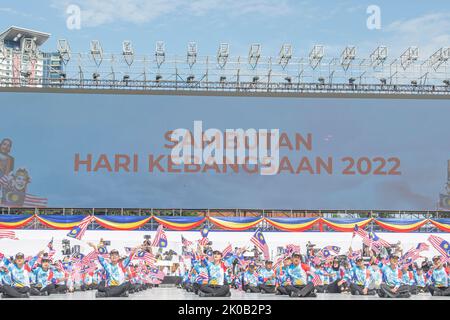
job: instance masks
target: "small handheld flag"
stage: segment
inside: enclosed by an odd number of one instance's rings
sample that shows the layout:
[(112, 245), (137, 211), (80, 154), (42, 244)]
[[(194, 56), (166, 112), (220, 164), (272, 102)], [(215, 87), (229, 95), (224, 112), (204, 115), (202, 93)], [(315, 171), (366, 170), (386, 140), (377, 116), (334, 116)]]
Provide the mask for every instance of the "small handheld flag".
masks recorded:
[(265, 239), (264, 236), (260, 230), (258, 228), (250, 240), (255, 246), (263, 252), (264, 258), (264, 259), (268, 260), (270, 258), (269, 253), (269, 249)]
[(19, 240), (16, 236), (15, 232), (14, 231), (4, 230), (0, 230), (0, 239), (6, 239)]
[(158, 247), (163, 248), (167, 247), (168, 243), (167, 242), (167, 238), (163, 229), (163, 225), (159, 225), (157, 231), (157, 232), (153, 241), (152, 244), (153, 247)]
[(446, 258), (449, 259), (450, 257), (450, 246), (449, 242), (437, 236), (431, 235), (430, 235), (428, 239), (428, 240), (437, 251)]
[(94, 217), (89, 215), (83, 219), (79, 225), (71, 229), (69, 233), (68, 232), (67, 237), (75, 238), (76, 239), (81, 240), (90, 223), (91, 223), (94, 218)]

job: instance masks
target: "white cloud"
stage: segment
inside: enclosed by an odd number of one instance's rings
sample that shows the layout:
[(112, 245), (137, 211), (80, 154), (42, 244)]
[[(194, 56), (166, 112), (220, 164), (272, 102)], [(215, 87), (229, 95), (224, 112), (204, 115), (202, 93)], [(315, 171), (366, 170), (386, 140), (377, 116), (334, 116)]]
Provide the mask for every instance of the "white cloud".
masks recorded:
[(53, 6), (63, 10), (70, 4), (80, 5), (82, 22), (83, 26), (93, 27), (116, 22), (126, 22), (137, 24), (150, 22), (158, 18), (166, 16), (170, 14), (179, 14), (186, 13), (198, 16), (204, 16), (216, 12), (229, 16), (237, 16), (249, 14), (254, 14), (271, 16), (287, 14), (291, 12), (287, 0), (249, 0), (245, 1), (235, 0), (72, 0), (74, 1), (67, 0), (63, 2), (59, 1), (54, 1)]
[(395, 43), (398, 51), (403, 50), (412, 45), (418, 46), (420, 50), (422, 58), (426, 58), (427, 57), (441, 47), (450, 45), (450, 12), (442, 12), (440, 13), (432, 13), (406, 20), (398, 20), (393, 22), (386, 27), (385, 31), (392, 36), (392, 43)]

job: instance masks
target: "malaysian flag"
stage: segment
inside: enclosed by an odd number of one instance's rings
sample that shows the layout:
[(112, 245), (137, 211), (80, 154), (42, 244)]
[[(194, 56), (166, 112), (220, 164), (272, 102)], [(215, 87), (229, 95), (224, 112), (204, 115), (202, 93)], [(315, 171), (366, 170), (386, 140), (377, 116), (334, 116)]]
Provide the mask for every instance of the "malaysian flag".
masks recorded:
[(57, 263), (56, 268), (61, 271), (64, 272), (65, 272), (64, 266), (62, 262), (59, 260)]
[(233, 250), (231, 244), (229, 244), (223, 249), (222, 254), (222, 256), (225, 257), (229, 254), (231, 254), (232, 250)]
[(24, 203), (23, 202), (23, 207), (28, 208), (43, 208), (47, 207), (47, 205), (48, 199), (39, 197), (29, 194), (25, 194)]
[(162, 271), (157, 268), (152, 268), (150, 272), (151, 275), (155, 277), (159, 280), (163, 280), (165, 276), (165, 275)]
[(181, 239), (182, 243), (183, 246), (188, 247), (192, 245), (194, 243), (190, 241), (183, 237), (183, 235), (181, 235)]
[(301, 247), (299, 245), (289, 244), (286, 247), (286, 252), (287, 250), (286, 254), (293, 254), (295, 253), (300, 254), (301, 250)]
[(9, 179), (7, 175), (4, 175), (0, 177), (0, 186), (7, 186), (8, 184)]
[(313, 282), (314, 286), (318, 286), (322, 285), (322, 281), (320, 277), (317, 273), (312, 273), (312, 284)]
[(19, 240), (16, 236), (16, 235), (14, 231), (4, 230), (0, 230), (0, 239), (6, 238), (5, 239)]
[(370, 238), (373, 243), (373, 244), (382, 246), (388, 248), (391, 246), (390, 243), (378, 237), (374, 232), (370, 232), (369, 235)]
[(89, 225), (95, 217), (88, 215), (83, 219), (79, 225), (71, 229), (69, 233), (66, 235), (69, 237), (75, 238), (79, 240), (81, 240), (84, 235), (85, 232)]
[(336, 255), (338, 255), (340, 252), (341, 248), (337, 246), (327, 246), (323, 248), (323, 250), (327, 250), (328, 252), (333, 253)]
[(386, 246), (390, 247), (390, 244), (383, 240), (378, 237), (375, 233), (371, 232), (369, 233), (364, 230), (363, 229), (358, 227), (356, 224), (353, 232), (353, 236), (356, 234), (360, 236), (362, 238), (363, 242), (366, 246), (368, 246), (377, 253), (381, 252), (381, 247)]
[(97, 251), (93, 251), (89, 253), (81, 259), (82, 263), (87, 264), (97, 259), (98, 255)]
[(283, 258), (284, 257), (279, 257), (275, 262), (273, 265), (273, 269), (276, 270), (280, 267), (282, 266)]
[(269, 255), (269, 249), (265, 239), (260, 229), (257, 229), (256, 231), (250, 240), (256, 247), (262, 251), (264, 255), (264, 259), (268, 260), (270, 258)]
[(208, 274), (206, 272), (202, 271), (198, 274), (197, 274), (196, 278), (196, 282), (201, 281), (203, 282), (204, 280), (208, 280), (209, 278)]
[(429, 249), (429, 246), (425, 243), (419, 243), (417, 247), (416, 248), (412, 248), (405, 253), (401, 259), (401, 264), (408, 265), (409, 265), (419, 258), (422, 251), (425, 251)]
[(209, 242), (208, 236), (209, 232), (210, 231), (208, 227), (205, 226), (200, 230), (202, 237), (198, 242), (201, 246), (204, 246), (208, 244)]
[(145, 251), (140, 251), (135, 255), (135, 259), (142, 260), (146, 262), (149, 265), (153, 267), (155, 266), (156, 260), (156, 259), (153, 254), (150, 253)]
[(153, 248), (154, 247), (158, 247), (162, 248), (167, 247), (167, 238), (163, 229), (163, 225), (159, 225), (154, 239), (152, 243)]
[(73, 263), (80, 262), (84, 257), (84, 255), (80, 253), (75, 253), (70, 257), (70, 261), (75, 262)]
[(350, 251), (347, 255), (347, 257), (353, 260), (355, 260), (357, 258), (362, 257), (362, 250), (355, 250), (357, 251), (352, 251), (350, 254)]
[(48, 254), (48, 258), (51, 259), (52, 259), (52, 258), (56, 253), (56, 252), (53, 247), (53, 237), (50, 242), (49, 242), (47, 246), (49, 250)]
[(450, 246), (449, 242), (437, 236), (431, 235), (430, 235), (428, 239), (428, 240), (432, 245), (446, 260), (450, 259)]

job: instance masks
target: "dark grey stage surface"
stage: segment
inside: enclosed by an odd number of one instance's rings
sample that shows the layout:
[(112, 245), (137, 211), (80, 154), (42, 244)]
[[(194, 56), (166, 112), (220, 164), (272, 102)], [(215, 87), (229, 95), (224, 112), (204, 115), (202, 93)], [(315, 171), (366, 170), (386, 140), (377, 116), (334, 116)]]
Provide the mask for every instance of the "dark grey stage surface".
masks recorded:
[[(104, 299), (111, 300), (115, 299), (124, 300), (250, 300), (310, 300), (308, 299), (317, 300), (394, 300), (392, 299), (382, 299), (377, 296), (354, 296), (345, 293), (339, 294), (318, 294), (317, 298), (291, 298), (287, 296), (282, 296), (271, 294), (250, 294), (235, 290), (231, 291), (231, 297), (223, 298), (201, 298), (196, 295), (174, 287), (159, 287), (136, 293), (130, 294), (128, 298), (95, 298), (95, 291), (78, 292), (61, 295), (52, 295), (44, 297), (30, 297), (30, 299), (37, 300), (79, 300)], [(418, 295), (412, 295), (411, 298), (405, 299), (394, 299), (397, 300), (446, 300), (450, 301), (450, 297), (434, 297), (429, 294), (420, 294)], [(0, 299), (0, 305), (2, 300), (7, 300), (5, 299)], [(20, 301), (25, 299), (16, 299)], [(17, 300), (15, 299), (6, 299), (9, 300)]]

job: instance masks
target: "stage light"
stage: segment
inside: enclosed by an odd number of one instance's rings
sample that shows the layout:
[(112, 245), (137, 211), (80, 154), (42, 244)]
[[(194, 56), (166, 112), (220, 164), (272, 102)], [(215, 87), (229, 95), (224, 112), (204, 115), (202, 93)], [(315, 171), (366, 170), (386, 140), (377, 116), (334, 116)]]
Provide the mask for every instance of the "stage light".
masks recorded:
[(90, 52), (91, 56), (95, 63), (98, 68), (101, 64), (103, 60), (103, 50), (101, 45), (99, 41), (97, 40), (92, 40), (90, 44)]
[(289, 61), (292, 57), (292, 48), (291, 44), (283, 44), (280, 50), (278, 62), (282, 67), (284, 70), (285, 68), (289, 62)]
[(65, 39), (58, 39), (57, 44), (57, 50), (64, 64), (66, 64), (70, 61), (71, 55), (71, 51), (70, 46), (67, 40)]
[(157, 41), (156, 44), (155, 57), (157, 64), (158, 68), (164, 63), (165, 59), (165, 45), (163, 41)]
[(229, 54), (229, 44), (225, 43), (221, 43), (219, 46), (219, 48), (217, 54), (217, 62), (220, 68), (223, 69), (226, 64), (228, 60)]
[(187, 62), (190, 68), (196, 63), (197, 55), (197, 44), (194, 42), (190, 42), (188, 43), (187, 54)]
[(450, 57), (450, 48), (446, 47), (444, 47), (439, 49), (433, 54), (430, 57), (426, 62), (428, 62), (429, 66), (433, 67), (433, 68), (436, 72), (437, 70), (443, 63), (448, 61)]
[(404, 70), (405, 70), (413, 63), (418, 60), (419, 54), (419, 49), (416, 47), (409, 47), (400, 57), (401, 65)]
[(124, 58), (124, 59), (128, 66), (130, 67), (134, 60), (134, 52), (132, 44), (132, 42), (128, 40), (124, 40), (122, 44), (122, 54)]
[(341, 65), (346, 72), (350, 66), (352, 62), (356, 57), (356, 47), (354, 46), (347, 46), (341, 54), (341, 58), (340, 63), (341, 61)]
[(259, 44), (252, 44), (250, 47), (248, 57), (248, 62), (252, 69), (255, 69), (261, 56), (261, 45)]
[(309, 59), (310, 65), (313, 70), (319, 65), (322, 60), (324, 56), (324, 46), (322, 45), (315, 45), (311, 51), (309, 55)]
[(379, 46), (374, 50), (370, 56), (371, 64), (373, 68), (374, 68), (385, 62), (388, 56), (388, 48), (385, 46)]

